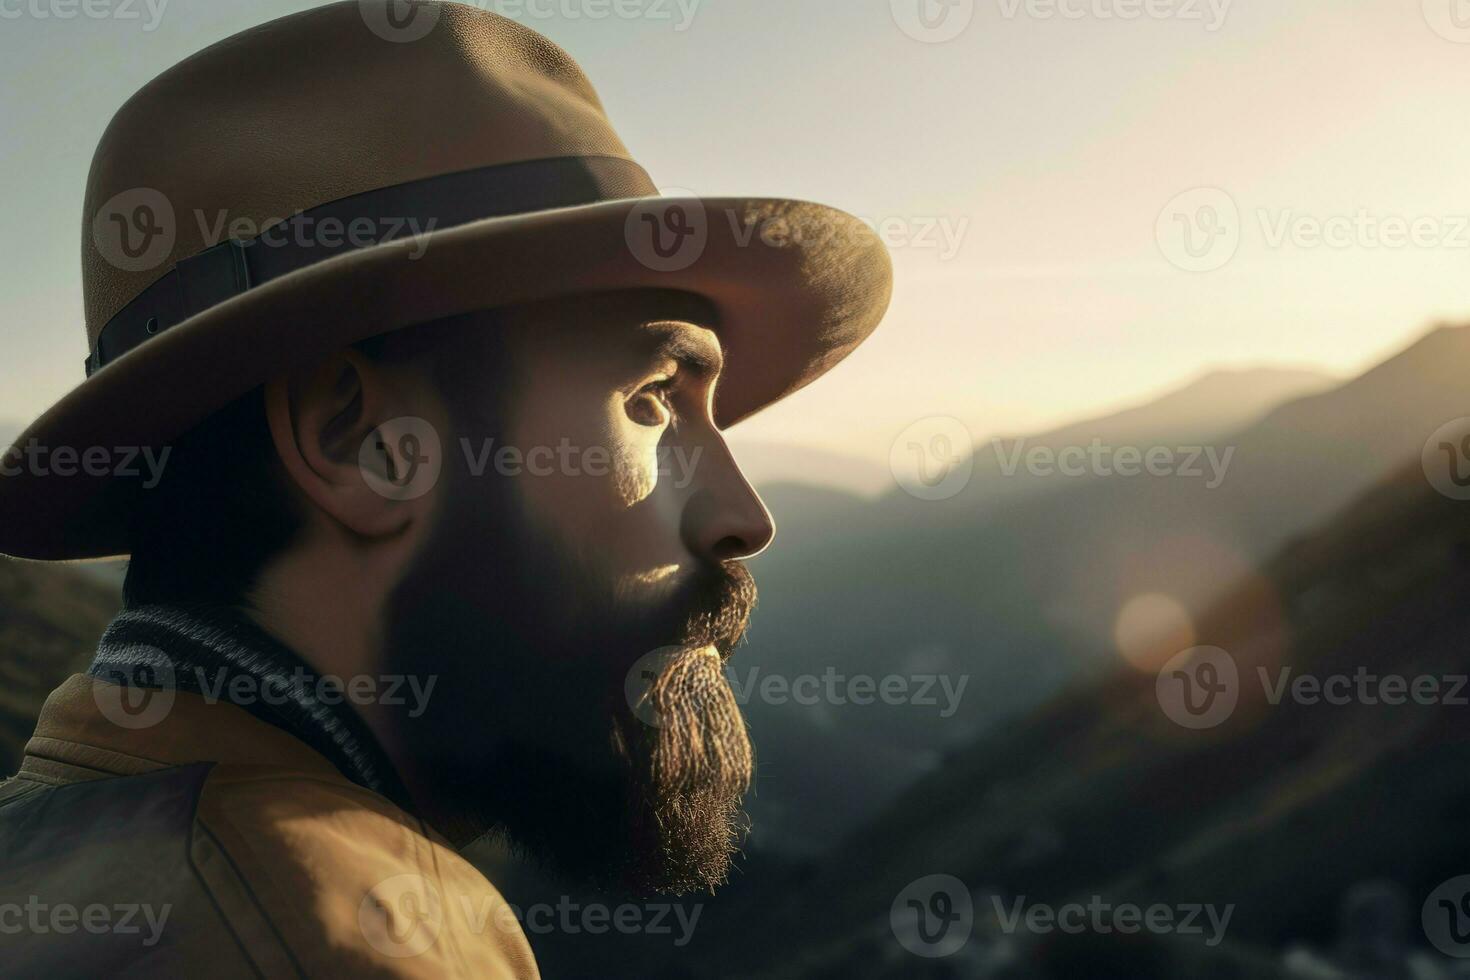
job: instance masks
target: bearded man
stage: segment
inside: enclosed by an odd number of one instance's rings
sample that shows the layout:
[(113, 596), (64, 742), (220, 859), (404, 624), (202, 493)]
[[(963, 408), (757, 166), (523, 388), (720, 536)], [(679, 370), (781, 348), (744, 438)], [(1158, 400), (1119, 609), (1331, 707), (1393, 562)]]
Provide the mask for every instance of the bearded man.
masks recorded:
[[(623, 147), (580, 68), (548, 40), (500, 16), (458, 4), (350, 0), (274, 21), (216, 44), (159, 76), (120, 108), (98, 147), (87, 187), (83, 251), (89, 377), (19, 437), (0, 478), (0, 553), (44, 562), (130, 555), (122, 612), (106, 631), (88, 674), (73, 676), (47, 700), (19, 773), (0, 788), (0, 950), (16, 975), (537, 977), (531, 947), (496, 889), (456, 852), (490, 833), (566, 874), (642, 894), (709, 890), (725, 880), (739, 835), (753, 752), (722, 666), (746, 628), (756, 589), (742, 562), (770, 544), (774, 525), (727, 449), (723, 430), (827, 372), (879, 324), (892, 280), (886, 250), (858, 219), (819, 205), (780, 200), (663, 198)], [(144, 447), (167, 464), (155, 482), (124, 466), (26, 467), (38, 447), (101, 463), (93, 448)]]

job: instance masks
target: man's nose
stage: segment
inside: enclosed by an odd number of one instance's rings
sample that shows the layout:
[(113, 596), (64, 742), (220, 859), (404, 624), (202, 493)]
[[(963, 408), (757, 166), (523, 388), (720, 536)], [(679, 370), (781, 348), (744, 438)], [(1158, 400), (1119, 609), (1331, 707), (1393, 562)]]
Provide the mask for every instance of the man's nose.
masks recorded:
[(771, 542), (775, 533), (773, 520), (760, 498), (744, 476), (726, 447), (719, 445), (704, 454), (704, 473), (696, 472), (695, 491), (688, 499), (684, 514), (683, 529), (687, 544), (693, 553), (709, 561), (719, 562), (749, 558), (761, 553)]

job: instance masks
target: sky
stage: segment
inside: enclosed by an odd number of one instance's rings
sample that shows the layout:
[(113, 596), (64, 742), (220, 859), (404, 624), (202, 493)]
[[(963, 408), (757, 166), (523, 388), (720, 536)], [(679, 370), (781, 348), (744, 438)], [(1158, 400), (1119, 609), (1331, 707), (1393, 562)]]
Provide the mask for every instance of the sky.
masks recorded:
[[(1462, 103), (1470, 73), (1470, 9), (1458, 0), (482, 0), (477, 5), (517, 18), (562, 45), (585, 67), (629, 149), (661, 186), (700, 193), (787, 196), (833, 204), (885, 228), (898, 274), (893, 306), (880, 331), (832, 375), (735, 429), (734, 439), (816, 446), (885, 463), (899, 433), (931, 417), (956, 417), (977, 440), (1054, 425), (1150, 397), (1212, 367), (1313, 366), (1344, 375), (1366, 369), (1438, 321), (1470, 321), (1470, 117)], [(7, 211), (0, 228), (0, 280), (7, 314), (0, 324), (0, 421), (27, 421), (79, 381), (85, 348), (78, 260), (82, 194), (92, 152), (111, 113), (144, 82), (197, 49), (247, 27), (314, 4), (269, 0), (0, 0), (0, 171)]]

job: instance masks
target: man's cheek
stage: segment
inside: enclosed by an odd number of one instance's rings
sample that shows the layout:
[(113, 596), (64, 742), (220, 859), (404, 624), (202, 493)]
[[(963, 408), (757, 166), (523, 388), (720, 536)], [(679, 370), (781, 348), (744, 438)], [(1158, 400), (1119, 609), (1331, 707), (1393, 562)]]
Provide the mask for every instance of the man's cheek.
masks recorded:
[(620, 443), (611, 450), (612, 485), (617, 496), (623, 505), (630, 506), (642, 502), (652, 495), (658, 486), (659, 442), (653, 439), (630, 439)]

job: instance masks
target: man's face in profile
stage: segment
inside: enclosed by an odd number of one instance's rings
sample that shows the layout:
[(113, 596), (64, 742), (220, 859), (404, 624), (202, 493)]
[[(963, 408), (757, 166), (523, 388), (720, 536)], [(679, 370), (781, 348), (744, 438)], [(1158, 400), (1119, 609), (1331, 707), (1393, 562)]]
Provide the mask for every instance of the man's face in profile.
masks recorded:
[(434, 530), (391, 598), (387, 644), (393, 672), (439, 677), (424, 715), (401, 721), (402, 748), (455, 835), (463, 839), (492, 828), (561, 871), (641, 892), (710, 888), (724, 879), (741, 830), (740, 801), (752, 777), (752, 751), (722, 665), (744, 631), (755, 597), (754, 583), (738, 560), (762, 550), (774, 533), (763, 507), (739, 473), (711, 416), (722, 361), (715, 333), (634, 296), (567, 301), (508, 315), (501, 324), (493, 378), (469, 358), (455, 366)]

